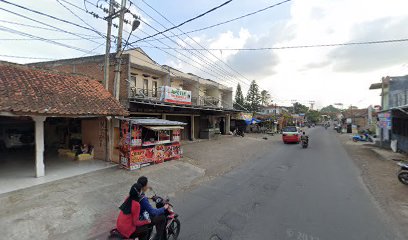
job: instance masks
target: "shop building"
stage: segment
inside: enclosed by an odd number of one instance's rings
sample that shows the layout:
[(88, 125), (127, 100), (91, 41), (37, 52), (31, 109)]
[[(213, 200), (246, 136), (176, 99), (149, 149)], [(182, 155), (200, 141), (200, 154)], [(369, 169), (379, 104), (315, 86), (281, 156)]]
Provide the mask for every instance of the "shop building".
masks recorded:
[(387, 76), (382, 78), (380, 83), (375, 83), (370, 86), (369, 90), (377, 89), (381, 89), (381, 109), (378, 113), (378, 120), (377, 124), (379, 136), (381, 141), (380, 144), (386, 147), (390, 146), (393, 141), (396, 149), (404, 152), (408, 152), (408, 76), (391, 77)]
[[(160, 65), (153, 60), (140, 48), (125, 51), (122, 56), (121, 75), (120, 82), (115, 86), (119, 88), (119, 101), (129, 112), (131, 117), (151, 117), (182, 122), (186, 124), (181, 132), (181, 140), (192, 140), (200, 138), (212, 138), (219, 133), (226, 134), (230, 131), (230, 115), (237, 111), (232, 108), (232, 88), (226, 86), (209, 79), (205, 79), (195, 75), (183, 72), (165, 65)], [(104, 77), (104, 54), (95, 56), (30, 64), (31, 66), (51, 68), (70, 73), (82, 73), (99, 80), (102, 84)], [(114, 120), (114, 146), (113, 161), (119, 161), (118, 143), (119, 139), (119, 120)], [(114, 65), (112, 60), (110, 67), (110, 76), (107, 89), (112, 93), (115, 88), (114, 83)], [(112, 54), (110, 59), (114, 59)]]
[(6, 178), (14, 178), (18, 176), (29, 178), (34, 176), (39, 177), (50, 174), (56, 176), (65, 174), (58, 171), (64, 168), (77, 167), (80, 161), (73, 161), (81, 158), (103, 162), (106, 156), (106, 128), (105, 121), (107, 117), (127, 116), (128, 112), (121, 105), (98, 81), (85, 76), (63, 73), (52, 70), (43, 70), (17, 64), (5, 62), (0, 62), (0, 145), (1, 151), (0, 156), (1, 160), (0, 177), (2, 182), (8, 183)]

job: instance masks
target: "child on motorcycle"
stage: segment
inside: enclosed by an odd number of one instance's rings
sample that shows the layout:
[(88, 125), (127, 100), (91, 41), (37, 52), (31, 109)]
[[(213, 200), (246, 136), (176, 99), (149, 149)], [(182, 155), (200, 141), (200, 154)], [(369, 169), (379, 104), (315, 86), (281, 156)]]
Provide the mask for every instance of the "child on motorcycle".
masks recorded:
[(169, 206), (168, 204), (165, 204), (164, 207), (157, 209), (151, 206), (149, 199), (145, 196), (145, 192), (149, 190), (150, 188), (147, 177), (143, 176), (138, 179), (137, 183), (141, 185), (142, 187), (142, 191), (140, 203), (141, 207), (140, 216), (142, 218), (144, 218), (143, 213), (147, 212), (149, 217), (151, 220), (151, 224), (155, 225), (157, 234), (155, 238), (155, 240), (164, 240), (164, 233), (166, 221), (166, 218), (165, 213)]

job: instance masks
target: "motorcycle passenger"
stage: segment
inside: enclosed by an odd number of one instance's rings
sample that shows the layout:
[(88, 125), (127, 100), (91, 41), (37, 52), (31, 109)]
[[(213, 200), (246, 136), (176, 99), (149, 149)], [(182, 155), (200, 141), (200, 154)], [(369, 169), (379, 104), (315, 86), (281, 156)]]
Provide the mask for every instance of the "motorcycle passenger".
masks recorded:
[(146, 232), (151, 222), (150, 220), (140, 220), (140, 206), (139, 202), (142, 196), (140, 195), (142, 187), (140, 184), (137, 183), (132, 186), (130, 190), (129, 195), (124, 202), (119, 208), (121, 210), (117, 219), (116, 228), (119, 233), (124, 237), (132, 239), (137, 238), (140, 233)]
[(306, 141), (307, 145), (308, 144), (309, 138), (303, 130), (303, 132), (301, 137), (301, 141), (304, 141), (302, 140)]
[(140, 212), (142, 218), (144, 212), (146, 211), (148, 213), (151, 220), (151, 224), (155, 225), (157, 234), (155, 237), (155, 240), (164, 240), (164, 235), (166, 220), (166, 216), (164, 215), (169, 206), (168, 204), (165, 204), (164, 207), (157, 209), (151, 206), (151, 205), (148, 199), (145, 195), (145, 192), (149, 190), (150, 186), (148, 185), (148, 181), (147, 177), (143, 176), (139, 178), (137, 182), (142, 186), (142, 191), (140, 203), (141, 207), (141, 211)]

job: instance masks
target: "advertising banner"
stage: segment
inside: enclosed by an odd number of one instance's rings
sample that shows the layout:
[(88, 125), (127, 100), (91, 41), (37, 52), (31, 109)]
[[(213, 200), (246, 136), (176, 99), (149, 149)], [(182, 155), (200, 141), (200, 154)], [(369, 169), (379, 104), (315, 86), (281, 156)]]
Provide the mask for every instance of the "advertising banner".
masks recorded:
[(165, 102), (180, 104), (185, 104), (190, 105), (192, 104), (191, 99), (191, 91), (182, 90), (167, 86), (163, 86), (162, 89), (161, 100)]
[(381, 113), (378, 113), (378, 119), (379, 119), (378, 123), (377, 123), (380, 128), (382, 128), (390, 130), (392, 127), (391, 113), (389, 112), (385, 112)]

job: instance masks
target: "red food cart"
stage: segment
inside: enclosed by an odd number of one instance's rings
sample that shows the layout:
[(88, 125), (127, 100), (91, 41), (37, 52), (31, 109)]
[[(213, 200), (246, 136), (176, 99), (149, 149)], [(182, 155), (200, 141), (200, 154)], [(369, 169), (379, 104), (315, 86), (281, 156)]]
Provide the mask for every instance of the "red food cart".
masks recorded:
[(179, 159), (182, 155), (182, 150), (180, 146), (180, 131), (186, 123), (153, 118), (120, 118), (120, 139), (119, 143), (120, 159), (120, 165), (126, 169), (133, 170), (153, 164), (161, 163), (168, 160)]

